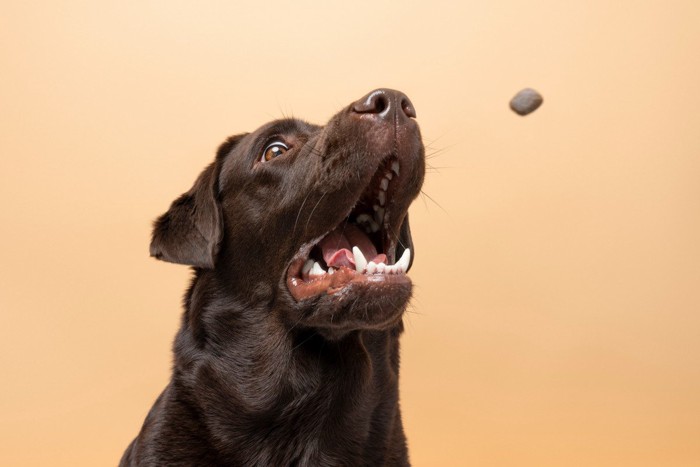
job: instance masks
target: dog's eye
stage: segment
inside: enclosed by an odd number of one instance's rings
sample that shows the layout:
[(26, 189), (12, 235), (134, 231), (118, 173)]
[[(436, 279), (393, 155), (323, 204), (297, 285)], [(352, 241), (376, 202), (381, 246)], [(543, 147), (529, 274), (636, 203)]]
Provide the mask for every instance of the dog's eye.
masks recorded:
[(281, 142), (273, 142), (267, 146), (263, 152), (262, 159), (261, 157), (261, 162), (269, 161), (276, 157), (280, 156), (287, 152), (288, 146)]

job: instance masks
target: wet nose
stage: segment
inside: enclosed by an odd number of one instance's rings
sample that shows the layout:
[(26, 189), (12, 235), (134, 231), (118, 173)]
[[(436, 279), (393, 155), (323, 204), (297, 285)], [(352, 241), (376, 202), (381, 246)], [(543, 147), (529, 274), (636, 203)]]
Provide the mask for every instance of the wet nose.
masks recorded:
[(378, 89), (371, 92), (352, 104), (351, 109), (354, 113), (373, 115), (383, 120), (393, 120), (395, 117), (399, 122), (405, 121), (411, 118), (416, 118), (416, 111), (410, 99), (403, 93), (399, 91), (388, 89)]

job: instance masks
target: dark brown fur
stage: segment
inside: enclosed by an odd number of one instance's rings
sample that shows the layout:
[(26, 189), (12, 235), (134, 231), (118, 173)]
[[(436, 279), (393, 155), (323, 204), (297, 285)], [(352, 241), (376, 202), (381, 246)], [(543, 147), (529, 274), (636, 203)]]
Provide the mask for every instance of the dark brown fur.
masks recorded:
[[(417, 125), (402, 107), (411, 103), (401, 93), (381, 89), (387, 109), (364, 109), (368, 96), (341, 111), (322, 127), (291, 119), (272, 122), (252, 133), (231, 137), (219, 148), (215, 161), (204, 170), (190, 191), (182, 195), (155, 224), (150, 253), (159, 259), (194, 266), (194, 277), (186, 295), (181, 327), (175, 339), (173, 377), (150, 411), (137, 438), (127, 447), (120, 466), (409, 466), (398, 398), (399, 338), (403, 328), (402, 315), (412, 292), (409, 284), (348, 285), (342, 294), (323, 293), (300, 302), (291, 297), (286, 281), (288, 267), (302, 245), (312, 242), (342, 222), (388, 154), (401, 160), (402, 178), (387, 214), (398, 251), (412, 245), (406, 210), (419, 191), (424, 177), (424, 153)], [(264, 145), (273, 136), (290, 142), (290, 152), (269, 162), (258, 162)]]

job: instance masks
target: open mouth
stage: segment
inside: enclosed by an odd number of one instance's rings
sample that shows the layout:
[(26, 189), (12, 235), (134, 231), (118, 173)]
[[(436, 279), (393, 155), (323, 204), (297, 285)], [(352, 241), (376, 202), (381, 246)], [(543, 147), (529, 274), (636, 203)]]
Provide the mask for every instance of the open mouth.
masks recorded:
[[(333, 229), (316, 241), (303, 246), (292, 261), (287, 273), (287, 286), (296, 300), (306, 299), (323, 293), (332, 294), (339, 292), (350, 284), (367, 282), (378, 283), (405, 283), (410, 281), (405, 275), (411, 263), (411, 254), (410, 249), (397, 244), (399, 225), (393, 226), (389, 223), (389, 213), (396, 190), (397, 180), (400, 176), (400, 164), (396, 157), (388, 157), (378, 168), (367, 187), (347, 216)], [(397, 258), (397, 251), (402, 254)]]

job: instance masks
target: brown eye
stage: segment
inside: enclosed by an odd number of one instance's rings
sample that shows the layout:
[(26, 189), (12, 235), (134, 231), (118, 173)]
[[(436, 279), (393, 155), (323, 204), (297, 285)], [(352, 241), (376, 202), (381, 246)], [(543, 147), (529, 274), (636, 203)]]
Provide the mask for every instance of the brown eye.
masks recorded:
[(273, 142), (267, 146), (263, 152), (262, 159), (261, 157), (261, 162), (269, 161), (276, 157), (280, 156), (287, 152), (288, 146), (283, 143), (279, 142)]

